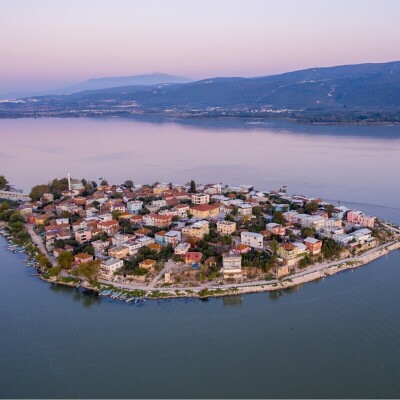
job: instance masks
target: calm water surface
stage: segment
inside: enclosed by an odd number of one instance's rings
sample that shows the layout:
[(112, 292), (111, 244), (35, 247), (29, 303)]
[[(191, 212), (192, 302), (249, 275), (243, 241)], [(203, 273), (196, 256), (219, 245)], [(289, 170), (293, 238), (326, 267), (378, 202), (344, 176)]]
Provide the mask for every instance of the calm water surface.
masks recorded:
[(100, 299), (69, 288), (51, 286), (29, 275), (34, 272), (21, 263), (23, 256), (7, 252), (4, 239), (0, 237), (0, 320), (0, 397), (70, 398), (75, 397), (157, 397), (215, 397), (219, 398), (310, 397), (353, 397), (370, 398), (399, 397), (400, 331), (400, 252), (393, 253), (353, 272), (345, 272), (318, 282), (308, 284), (296, 290), (277, 294), (261, 294), (205, 301), (193, 300), (147, 301), (142, 307)]
[(46, 182), (53, 177), (63, 177), (69, 172), (74, 176), (95, 179), (103, 177), (114, 183), (120, 183), (126, 179), (131, 179), (138, 183), (146, 183), (158, 181), (184, 183), (191, 179), (207, 183), (219, 181), (229, 184), (254, 184), (257, 188), (271, 190), (286, 184), (290, 193), (302, 193), (334, 199), (399, 207), (400, 191), (398, 176), (400, 169), (400, 127), (308, 126), (282, 122), (258, 123), (248, 123), (241, 121), (200, 121), (162, 122), (155, 120), (111, 119), (42, 119), (0, 120), (0, 171), (16, 185), (28, 191), (33, 185)]
[[(298, 397), (400, 397), (400, 312), (400, 251), (352, 272), (348, 272), (280, 294), (260, 294), (206, 301), (194, 300), (148, 301), (142, 307), (103, 300), (75, 289), (51, 286), (29, 275), (35, 272), (22, 264), (23, 256), (7, 252), (4, 239), (0, 238), (0, 397), (159, 397)], [(346, 205), (400, 223), (398, 175), (400, 171), (400, 127), (311, 127), (285, 123), (253, 124), (231, 121), (177, 122), (113, 119), (41, 119), (37, 120), (0, 120), (0, 172), (16, 185), (27, 190), (33, 185), (66, 175), (68, 171), (75, 177), (97, 178), (102, 176), (116, 183), (130, 178), (139, 183), (162, 181), (185, 182), (190, 179), (206, 182), (220, 181), (231, 184), (251, 183), (262, 189), (273, 189), (287, 183), (290, 193), (303, 193), (341, 201)]]

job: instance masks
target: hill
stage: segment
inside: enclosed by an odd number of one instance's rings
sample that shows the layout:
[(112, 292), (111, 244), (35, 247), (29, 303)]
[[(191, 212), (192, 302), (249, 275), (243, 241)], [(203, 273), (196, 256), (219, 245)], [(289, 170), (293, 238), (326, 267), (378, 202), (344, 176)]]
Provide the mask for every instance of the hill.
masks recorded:
[[(45, 109), (49, 112), (75, 113), (79, 115), (88, 115), (88, 111), (95, 109), (97, 114), (161, 113), (172, 112), (179, 116), (199, 115), (203, 116), (283, 116), (312, 121), (343, 121), (355, 119), (400, 120), (400, 62), (364, 64), (308, 69), (276, 75), (251, 78), (233, 77), (220, 77), (185, 83), (160, 83), (145, 86), (140, 84), (82, 91), (60, 96), (39, 96), (32, 98), (23, 99), (21, 103), (14, 103), (11, 108), (15, 111), (25, 109), (28, 103), (30, 109), (39, 111)], [(103, 84), (111, 84), (117, 81), (104, 79)], [(84, 108), (87, 114), (82, 114)]]

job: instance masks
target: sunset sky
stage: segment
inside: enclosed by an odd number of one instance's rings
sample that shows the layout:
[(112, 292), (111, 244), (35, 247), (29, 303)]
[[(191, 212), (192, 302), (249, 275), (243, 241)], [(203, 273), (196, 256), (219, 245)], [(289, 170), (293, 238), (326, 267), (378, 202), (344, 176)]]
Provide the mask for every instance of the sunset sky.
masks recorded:
[(96, 77), (143, 74), (158, 71), (197, 79), (215, 76), (250, 76), (265, 75), (310, 67), (369, 62), (380, 62), (400, 60), (400, 1), (392, 0), (379, 1), (365, 0), (306, 1), (222, 0), (152, 0), (140, 1), (118, 0), (67, 0), (2, 0), (0, 4), (0, 92), (50, 89)]

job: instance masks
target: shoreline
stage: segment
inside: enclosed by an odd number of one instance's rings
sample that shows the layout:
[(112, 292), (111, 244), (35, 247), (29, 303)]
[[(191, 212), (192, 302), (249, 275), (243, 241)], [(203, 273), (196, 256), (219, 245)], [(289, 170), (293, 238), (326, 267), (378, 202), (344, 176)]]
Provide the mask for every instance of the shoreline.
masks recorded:
[[(165, 287), (151, 288), (139, 285), (118, 284), (116, 287), (113, 282), (103, 281), (99, 285), (109, 286), (113, 286), (116, 291), (143, 291), (146, 298), (150, 300), (186, 298), (195, 298), (204, 299), (208, 298), (276, 291), (284, 290), (310, 282), (335, 275), (340, 272), (361, 267), (370, 263), (396, 250), (400, 250), (400, 241), (393, 241), (375, 248), (371, 253), (326, 263), (318, 266), (316, 271), (312, 267), (302, 272), (286, 276), (283, 280), (261, 281), (224, 285), (224, 289), (220, 288), (209, 288), (205, 285), (194, 287)], [(47, 278), (40, 274), (40, 279), (49, 283), (72, 287), (76, 287), (76, 282), (61, 282), (53, 278)], [(93, 286), (87, 281), (83, 281), (81, 287), (99, 294), (103, 290)]]

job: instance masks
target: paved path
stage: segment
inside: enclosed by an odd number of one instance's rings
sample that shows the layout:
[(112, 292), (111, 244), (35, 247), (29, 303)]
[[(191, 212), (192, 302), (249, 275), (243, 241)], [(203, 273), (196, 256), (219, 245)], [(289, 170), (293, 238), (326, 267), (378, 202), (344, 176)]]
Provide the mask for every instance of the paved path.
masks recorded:
[[(351, 261), (357, 261), (392, 244), (396, 243), (396, 241), (392, 241), (369, 250), (358, 256), (337, 260), (327, 263), (318, 264), (297, 273), (285, 277), (285, 279), (292, 279), (308, 275), (309, 274), (323, 270), (330, 267), (335, 266)], [(187, 290), (198, 291), (215, 285), (215, 282), (207, 282), (201, 285), (192, 287), (176, 287), (154, 288), (154, 286), (131, 283), (117, 283), (101, 280), (99, 282), (112, 284), (121, 288), (136, 290), (152, 291), (157, 290), (173, 291), (178, 290), (182, 291)], [(232, 284), (223, 284), (218, 287), (221, 289), (226, 289), (248, 287), (268, 285), (281, 282), (280, 280), (276, 279), (267, 281), (263, 280), (244, 283)], [(165, 267), (158, 275), (162, 276), (162, 273), (165, 273)], [(152, 283), (156, 281), (156, 276)]]
[(33, 243), (37, 244), (41, 252), (45, 254), (53, 266), (54, 266), (58, 265), (54, 257), (48, 253), (48, 252), (44, 245), (43, 241), (39, 235), (34, 231), (33, 226), (34, 225), (29, 224), (25, 224), (25, 227), (27, 231), (31, 237)]

